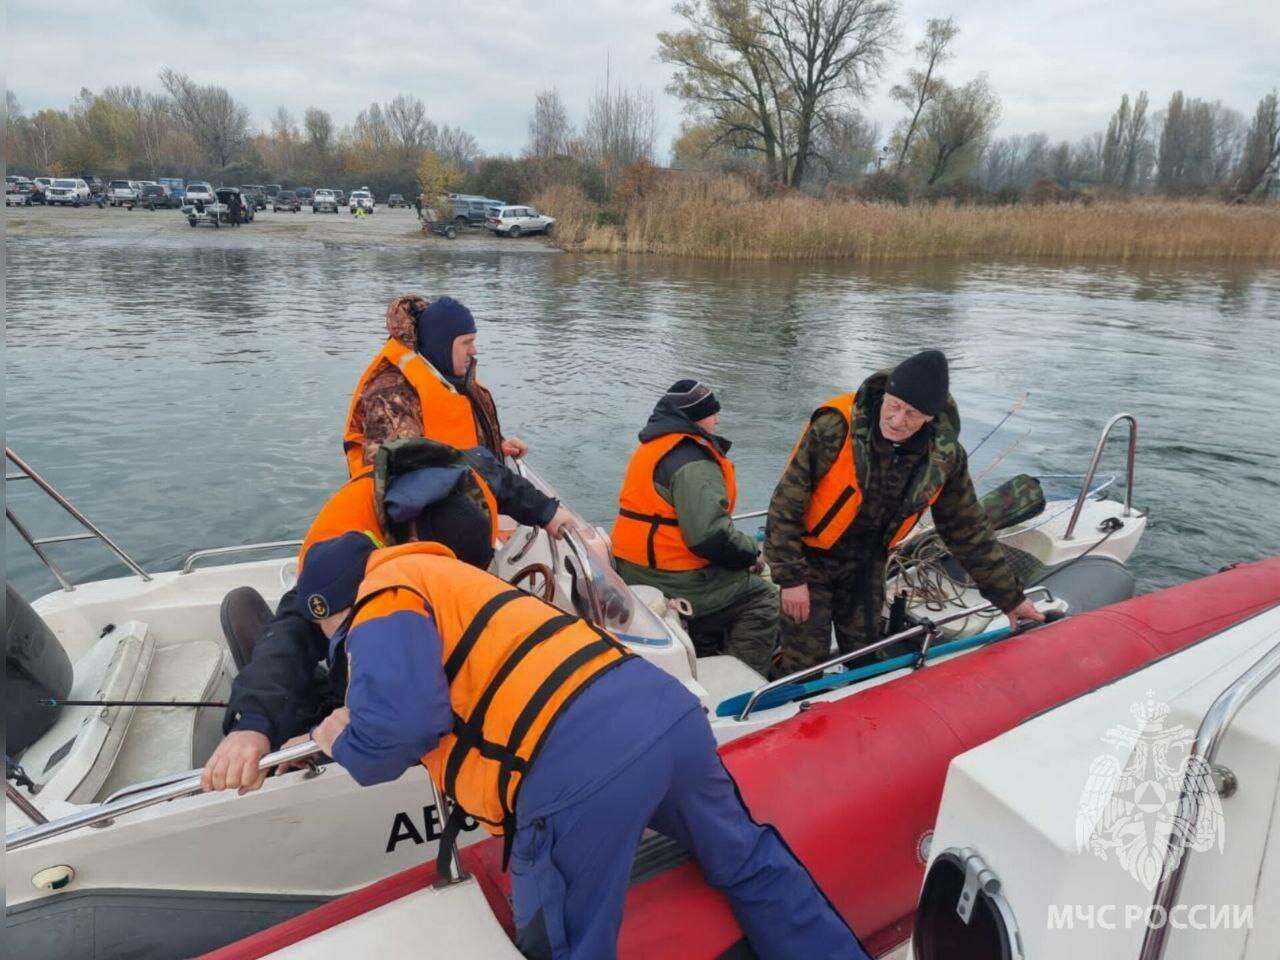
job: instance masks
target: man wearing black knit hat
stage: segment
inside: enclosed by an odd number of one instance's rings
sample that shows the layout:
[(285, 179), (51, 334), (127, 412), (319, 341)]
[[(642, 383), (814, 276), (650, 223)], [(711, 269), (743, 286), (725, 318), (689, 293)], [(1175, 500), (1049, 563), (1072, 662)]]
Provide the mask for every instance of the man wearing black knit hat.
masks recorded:
[(782, 589), (782, 646), (775, 672), (786, 673), (816, 665), (829, 657), (832, 627), (840, 650), (845, 653), (877, 640), (888, 550), (908, 535), (925, 511), (930, 510), (939, 534), (985, 598), (1017, 620), (1043, 621), (1005, 560), (969, 476), (966, 452), (959, 442), (960, 419), (949, 389), (948, 363), (941, 351), (925, 350), (868, 378), (856, 392), (835, 397), (815, 410), (770, 501), (764, 552), (774, 580)]
[(619, 573), (629, 583), (653, 586), (669, 597), (686, 599), (691, 605), (690, 633), (699, 656), (730, 653), (762, 673), (767, 669), (778, 638), (779, 607), (776, 587), (759, 575), (762, 565), (754, 539), (734, 527), (731, 516), (736, 500), (735, 468), (727, 456), (731, 443), (713, 432), (719, 420), (720, 403), (708, 386), (688, 378), (675, 382), (657, 404), (639, 437), (640, 445), (631, 457), (620, 495), (619, 513), (613, 529), (613, 550)]

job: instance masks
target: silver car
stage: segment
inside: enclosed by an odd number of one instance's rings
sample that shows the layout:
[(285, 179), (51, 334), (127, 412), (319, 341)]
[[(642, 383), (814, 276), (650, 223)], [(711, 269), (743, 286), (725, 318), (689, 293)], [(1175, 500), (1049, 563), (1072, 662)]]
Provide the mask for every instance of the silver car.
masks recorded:
[(486, 228), (497, 234), (515, 238), (528, 233), (550, 233), (556, 219), (539, 214), (537, 210), (530, 206), (503, 206), (491, 208), (485, 222)]

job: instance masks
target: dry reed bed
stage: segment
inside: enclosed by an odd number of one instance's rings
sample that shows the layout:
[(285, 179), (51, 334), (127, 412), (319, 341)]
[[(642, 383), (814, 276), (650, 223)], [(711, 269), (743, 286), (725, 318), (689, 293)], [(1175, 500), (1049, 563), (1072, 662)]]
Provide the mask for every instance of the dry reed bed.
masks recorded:
[(538, 198), (537, 207), (557, 217), (556, 242), (566, 249), (584, 252), (641, 253), (725, 260), (791, 260), (846, 259), (864, 262), (937, 257), (1015, 257), (1105, 260), (1199, 258), (1280, 260), (1280, 204), (1230, 206), (1221, 203), (1143, 199), (1130, 202), (982, 207), (943, 203), (906, 206), (856, 201), (824, 201), (796, 195), (761, 200), (743, 183), (726, 180), (692, 185), (664, 184), (625, 205), (620, 224), (599, 225), (600, 208), (571, 188), (554, 188)]

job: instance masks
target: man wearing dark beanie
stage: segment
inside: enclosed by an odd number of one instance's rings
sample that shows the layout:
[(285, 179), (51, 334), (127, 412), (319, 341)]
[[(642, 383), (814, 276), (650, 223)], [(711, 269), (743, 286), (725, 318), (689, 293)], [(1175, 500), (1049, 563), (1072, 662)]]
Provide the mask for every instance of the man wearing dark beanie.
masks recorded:
[(344, 436), (344, 451), (352, 478), (372, 465), (378, 446), (391, 440), (424, 436), (463, 450), (481, 446), (499, 458), (524, 456), (528, 446), (517, 437), (503, 438), (492, 394), (476, 379), (476, 323), (468, 307), (453, 298), (444, 296), (430, 302), (421, 296), (409, 295), (393, 299), (386, 312), (388, 340), (361, 376), (353, 395)]
[(688, 378), (674, 383), (657, 403), (639, 438), (640, 444), (630, 459), (620, 496), (619, 513), (614, 525), (612, 545), (618, 571), (627, 583), (653, 586), (669, 597), (683, 598), (693, 606), (688, 628), (699, 656), (729, 653), (764, 674), (777, 644), (779, 612), (777, 589), (759, 574), (762, 566), (754, 540), (734, 526), (731, 516), (736, 500), (735, 471), (727, 456), (731, 442), (715, 434), (721, 404), (708, 386)]
[(1043, 621), (1006, 562), (969, 476), (966, 452), (959, 442), (960, 418), (949, 392), (949, 369), (944, 353), (927, 349), (869, 377), (856, 392), (833, 397), (814, 412), (770, 501), (764, 552), (774, 580), (782, 589), (781, 649), (775, 673), (790, 673), (828, 660), (833, 626), (839, 649), (845, 653), (878, 640), (888, 550), (907, 536), (929, 509), (940, 536), (987, 600), (1009, 614), (1011, 620)]

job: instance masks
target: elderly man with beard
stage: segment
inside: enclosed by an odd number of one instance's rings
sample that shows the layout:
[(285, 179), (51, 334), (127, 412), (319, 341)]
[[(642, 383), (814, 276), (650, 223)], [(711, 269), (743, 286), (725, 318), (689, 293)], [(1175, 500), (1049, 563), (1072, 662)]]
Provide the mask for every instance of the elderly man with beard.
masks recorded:
[(970, 479), (966, 452), (959, 442), (960, 418), (949, 390), (948, 362), (940, 351), (928, 349), (866, 379), (856, 392), (836, 396), (815, 410), (770, 501), (764, 552), (774, 579), (782, 589), (781, 648), (776, 672), (788, 673), (815, 666), (830, 656), (832, 628), (840, 651), (850, 652), (878, 638), (888, 550), (905, 538), (928, 509), (943, 540), (986, 598), (1013, 620), (1043, 621), (1006, 561)]

